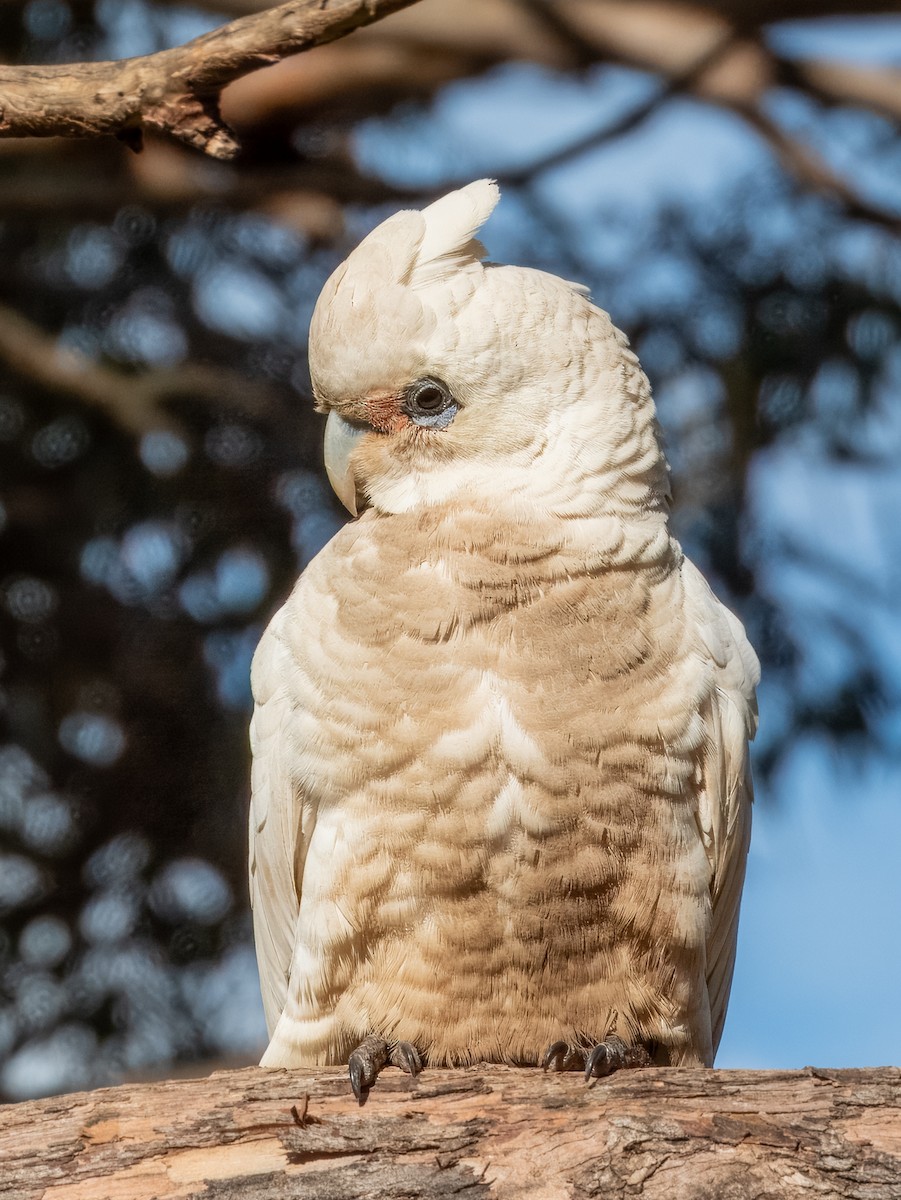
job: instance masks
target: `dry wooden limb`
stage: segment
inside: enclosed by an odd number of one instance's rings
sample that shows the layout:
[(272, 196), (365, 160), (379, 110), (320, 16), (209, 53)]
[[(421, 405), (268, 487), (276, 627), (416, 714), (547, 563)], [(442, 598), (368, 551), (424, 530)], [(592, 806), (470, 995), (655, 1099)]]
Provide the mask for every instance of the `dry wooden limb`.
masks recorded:
[(219, 1073), (208, 1078), (126, 1086), (0, 1108), (0, 1196), (24, 1200), (140, 1200), (179, 1197), (330, 1200), (362, 1198), (481, 1196), (528, 1200), (594, 1197), (654, 1200), (844, 1198), (895, 1200), (901, 1195), (901, 1070), (893, 1068), (793, 1072), (665, 1069), (624, 1072), (586, 1088), (580, 1075), (543, 1075), (540, 1071), (484, 1065), (460, 1070), (428, 1070), (414, 1083), (399, 1073), (384, 1073), (364, 1109), (357, 1106), (343, 1070), (262, 1071), (256, 1068)]
[(417, 0), (302, 0), (243, 17), (176, 48), (123, 61), (42, 66), (0, 66), (0, 137), (117, 135), (138, 150), (144, 128), (164, 133), (222, 160), (235, 156), (239, 145), (219, 113), (219, 94), (227, 84), (246, 74), (289, 56), (336, 39), (411, 4)]
[(212, 402), (216, 409), (246, 417), (272, 416), (278, 414), (278, 399), (274, 389), (227, 369), (207, 364), (187, 363), (130, 373), (93, 361), (74, 348), (66, 347), (15, 310), (0, 303), (0, 363), (32, 383), (100, 411), (126, 432), (138, 437), (150, 431), (166, 429), (183, 434), (181, 423), (165, 408), (168, 400), (201, 398)]

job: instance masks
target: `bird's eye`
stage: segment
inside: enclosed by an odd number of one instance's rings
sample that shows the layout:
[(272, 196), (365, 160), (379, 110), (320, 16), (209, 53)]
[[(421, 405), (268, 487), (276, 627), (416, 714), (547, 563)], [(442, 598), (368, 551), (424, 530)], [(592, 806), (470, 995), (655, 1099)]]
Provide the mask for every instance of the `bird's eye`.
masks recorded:
[(438, 379), (427, 377), (415, 382), (406, 390), (401, 407), (416, 425), (427, 428), (438, 429), (446, 428), (452, 421), (458, 410), (458, 406), (446, 385)]
[(428, 413), (438, 412), (445, 404), (445, 393), (435, 385), (428, 385), (419, 389), (415, 395), (415, 405), (418, 410)]

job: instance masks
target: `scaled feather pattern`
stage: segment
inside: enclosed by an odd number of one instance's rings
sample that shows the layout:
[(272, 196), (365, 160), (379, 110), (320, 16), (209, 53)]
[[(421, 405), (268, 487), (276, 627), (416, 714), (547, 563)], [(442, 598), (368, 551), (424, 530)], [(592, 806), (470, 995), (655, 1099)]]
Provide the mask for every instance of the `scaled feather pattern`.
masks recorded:
[(577, 286), (538, 271), (486, 263), (476, 234), (498, 201), (497, 185), (483, 179), (418, 212), (399, 212), (374, 230), (327, 281), (311, 322), (309, 364), (318, 405), (343, 432), (335, 487), (358, 516), (316, 556), (265, 633), (255, 656), (250, 880), (261, 985), (270, 1036), (264, 1066), (338, 1064), (368, 1035), (411, 1042), (433, 1066), (486, 1061), (535, 1064), (557, 1040), (588, 1048), (612, 1034), (648, 1046), (661, 1064), (711, 1064), (720, 1038), (731, 981), (752, 807), (747, 745), (755, 730), (758, 663), (739, 622), (717, 599), (668, 531), (668, 478), (648, 382), (625, 338)]

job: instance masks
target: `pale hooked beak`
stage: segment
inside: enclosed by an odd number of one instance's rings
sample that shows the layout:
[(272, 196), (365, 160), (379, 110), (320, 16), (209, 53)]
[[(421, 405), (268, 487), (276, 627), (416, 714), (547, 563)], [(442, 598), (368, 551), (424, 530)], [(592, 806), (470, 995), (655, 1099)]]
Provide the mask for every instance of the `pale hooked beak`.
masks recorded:
[(350, 461), (350, 456), (356, 444), (367, 431), (364, 427), (356, 426), (347, 421), (337, 412), (333, 410), (328, 415), (324, 438), (324, 457), (327, 474), (333, 490), (352, 516), (356, 517), (358, 512), (356, 483)]

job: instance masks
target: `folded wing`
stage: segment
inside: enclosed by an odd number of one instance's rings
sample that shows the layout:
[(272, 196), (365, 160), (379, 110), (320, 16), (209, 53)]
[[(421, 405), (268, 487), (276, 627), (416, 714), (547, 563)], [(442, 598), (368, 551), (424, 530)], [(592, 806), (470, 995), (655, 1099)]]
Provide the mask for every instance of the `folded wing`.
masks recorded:
[(701, 783), (698, 811), (700, 833), (711, 871), (710, 891), (712, 918), (707, 947), (707, 982), (714, 1054), (721, 1038), (734, 967), (739, 911), (751, 825), (752, 788), (748, 743), (757, 726), (755, 688), (759, 678), (759, 664), (739, 621), (714, 596), (705, 580), (688, 560), (683, 565), (687, 605), (701, 641), (700, 651), (709, 659), (713, 673), (713, 685), (703, 711), (706, 735), (700, 763)]

